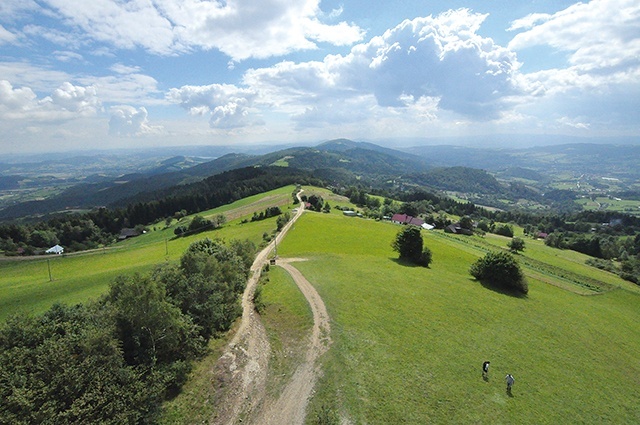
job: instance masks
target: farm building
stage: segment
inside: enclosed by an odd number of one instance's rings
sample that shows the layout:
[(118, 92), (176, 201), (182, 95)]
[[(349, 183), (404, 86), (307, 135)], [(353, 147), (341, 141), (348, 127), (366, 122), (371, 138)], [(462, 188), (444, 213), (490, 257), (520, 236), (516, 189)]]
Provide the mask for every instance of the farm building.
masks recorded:
[(356, 217), (357, 215), (358, 214), (354, 211), (349, 210), (345, 210), (344, 212), (343, 210), (343, 215), (351, 217)]
[(424, 220), (404, 214), (394, 214), (392, 218), (391, 219), (392, 222), (398, 224), (410, 224), (422, 227), (425, 223)]
[(468, 229), (460, 227), (460, 223), (453, 223), (455, 224), (451, 224), (444, 229), (446, 233), (461, 234), (467, 235), (471, 235), (473, 234), (473, 230)]
[(140, 235), (139, 231), (133, 228), (123, 228), (120, 233), (118, 239), (120, 240), (124, 240), (131, 237), (135, 237)]

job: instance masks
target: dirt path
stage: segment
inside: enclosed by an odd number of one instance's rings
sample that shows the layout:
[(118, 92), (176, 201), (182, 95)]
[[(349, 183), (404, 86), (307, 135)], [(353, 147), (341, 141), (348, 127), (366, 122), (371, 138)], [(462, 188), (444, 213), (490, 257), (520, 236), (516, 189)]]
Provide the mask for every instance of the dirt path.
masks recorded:
[(319, 357), (328, 350), (331, 343), (329, 317), (325, 305), (316, 290), (300, 272), (289, 263), (293, 261), (300, 261), (292, 259), (279, 259), (278, 264), (289, 273), (311, 306), (314, 322), (307, 351), (304, 361), (298, 367), (276, 402), (268, 406), (265, 406), (257, 417), (255, 424), (271, 424), (275, 425), (282, 424), (303, 424), (306, 416), (306, 408), (316, 381), (320, 373), (320, 369), (316, 362)]
[(315, 361), (328, 347), (329, 319), (321, 299), (306, 279), (294, 268), (285, 262), (283, 266), (293, 277), (312, 307), (314, 318), (314, 326), (309, 348), (304, 362), (298, 369), (275, 404), (265, 404), (265, 394), (270, 348), (265, 329), (259, 317), (254, 310), (253, 297), (262, 267), (267, 261), (269, 255), (304, 211), (304, 204), (300, 201), (300, 207), (292, 219), (269, 245), (258, 254), (251, 268), (251, 274), (242, 299), (243, 313), (241, 323), (225, 352), (217, 363), (215, 374), (220, 394), (215, 403), (220, 407), (217, 414), (210, 422), (214, 424), (233, 424), (242, 423), (269, 424), (290, 424), (303, 423), (306, 405), (317, 375)]

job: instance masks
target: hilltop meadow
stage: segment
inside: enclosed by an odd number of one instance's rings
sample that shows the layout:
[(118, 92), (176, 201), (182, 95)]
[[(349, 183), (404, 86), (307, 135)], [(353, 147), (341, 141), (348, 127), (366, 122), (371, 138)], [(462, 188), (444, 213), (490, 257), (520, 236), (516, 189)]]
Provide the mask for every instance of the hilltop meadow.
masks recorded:
[[(434, 252), (430, 269), (399, 264), (389, 244), (398, 230), (395, 225), (334, 215), (306, 213), (279, 248), (279, 255), (309, 259), (295, 265), (319, 291), (331, 315), (333, 346), (324, 360), (324, 374), (312, 404), (315, 412), (328, 412), (351, 423), (598, 423), (637, 423), (640, 419), (640, 397), (637, 393), (640, 371), (637, 360), (640, 353), (639, 294), (636, 286), (605, 272), (594, 270), (577, 261), (577, 253), (570, 253), (567, 258), (540, 243), (530, 243), (521, 257), (545, 262), (606, 284), (604, 289), (590, 291), (543, 270), (524, 266), (529, 285), (528, 297), (518, 298), (484, 286), (472, 279), (467, 269), (484, 251), (467, 242), (424, 231), (425, 244)], [(505, 250), (507, 238), (494, 237), (481, 240), (479, 245)], [(506, 393), (504, 378), (510, 372), (517, 379), (511, 396)], [(484, 360), (492, 361), (488, 380), (483, 380), (480, 367)]]
[[(440, 231), (422, 232), (425, 244), (434, 253), (430, 268), (414, 267), (399, 262), (390, 245), (400, 227), (391, 223), (345, 216), (335, 209), (329, 214), (306, 211), (277, 248), (280, 257), (304, 258), (294, 264), (315, 287), (327, 306), (331, 321), (332, 346), (322, 359), (322, 373), (308, 410), (306, 423), (564, 423), (640, 423), (640, 368), (639, 287), (605, 271), (584, 265), (587, 256), (572, 251), (549, 248), (539, 241), (526, 239), (526, 250), (517, 256), (529, 283), (529, 294), (519, 298), (479, 283), (468, 274), (469, 266), (487, 251), (505, 249), (510, 239), (487, 233), (486, 237), (447, 235)], [(173, 227), (159, 223), (146, 234), (94, 252), (48, 258), (53, 280), (49, 279), (46, 259), (0, 261), (0, 319), (17, 312), (40, 313), (57, 301), (72, 304), (100, 297), (117, 275), (149, 271), (157, 264), (177, 261), (191, 242), (202, 238), (249, 239), (258, 245), (275, 230), (275, 218), (252, 222), (246, 219), (270, 206), (291, 207), (292, 185), (202, 213), (206, 218), (225, 213), (229, 221), (220, 229), (173, 240)], [(276, 394), (300, 361), (299, 348), (311, 324), (309, 308), (286, 272), (273, 266), (261, 282), (264, 307), (262, 315), (272, 346), (268, 392)], [(215, 382), (210, 375), (225, 338), (210, 342), (210, 354), (197, 362), (180, 394), (166, 404), (162, 423), (195, 423), (215, 416)], [(321, 195), (334, 206), (354, 206), (322, 189), (305, 187), (305, 193)], [(505, 390), (504, 375), (511, 373), (516, 379), (511, 396)], [(488, 379), (483, 379), (480, 367), (485, 360), (492, 361)]]

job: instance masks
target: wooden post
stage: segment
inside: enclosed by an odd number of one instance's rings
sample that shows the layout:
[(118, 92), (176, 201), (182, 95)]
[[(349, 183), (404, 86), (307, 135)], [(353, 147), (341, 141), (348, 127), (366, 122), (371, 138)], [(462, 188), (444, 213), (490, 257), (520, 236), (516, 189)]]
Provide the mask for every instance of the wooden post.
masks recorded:
[(52, 277), (50, 264), (50, 260), (48, 258), (47, 261), (48, 269), (49, 279), (50, 283), (53, 280)]

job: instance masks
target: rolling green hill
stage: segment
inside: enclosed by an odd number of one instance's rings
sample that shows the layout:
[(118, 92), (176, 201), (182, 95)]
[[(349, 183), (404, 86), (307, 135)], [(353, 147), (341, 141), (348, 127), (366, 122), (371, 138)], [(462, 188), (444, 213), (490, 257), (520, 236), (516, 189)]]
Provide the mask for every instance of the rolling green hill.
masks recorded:
[[(186, 217), (167, 228), (163, 222), (158, 224), (147, 234), (101, 249), (69, 255), (45, 257), (41, 256), (30, 259), (3, 258), (0, 262), (0, 321), (17, 312), (38, 313), (48, 309), (54, 302), (77, 303), (101, 296), (117, 275), (149, 271), (156, 265), (169, 261), (176, 261), (184, 252), (191, 242), (202, 238), (251, 239), (257, 246), (261, 243), (263, 233), (274, 231), (276, 218), (240, 224), (241, 219), (249, 217), (255, 212), (259, 212), (272, 205), (280, 205), (284, 211), (291, 202), (291, 193), (296, 187), (288, 186), (276, 190), (245, 198), (234, 203), (199, 214), (206, 217), (223, 214), (230, 219), (222, 228), (176, 239), (173, 232), (176, 226), (189, 222), (190, 217)], [(48, 279), (50, 269), (52, 280)]]

